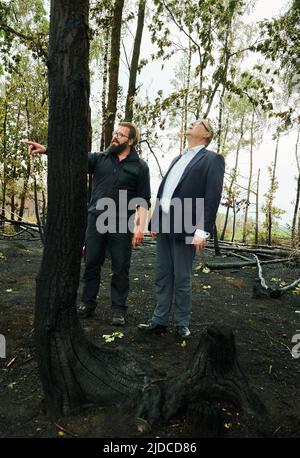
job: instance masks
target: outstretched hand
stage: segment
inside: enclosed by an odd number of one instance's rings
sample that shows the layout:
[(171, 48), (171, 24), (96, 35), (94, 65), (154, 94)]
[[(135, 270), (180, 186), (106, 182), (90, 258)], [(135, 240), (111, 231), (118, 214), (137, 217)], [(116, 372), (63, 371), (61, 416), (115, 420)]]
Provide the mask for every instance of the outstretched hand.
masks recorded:
[(23, 144), (24, 142), (27, 146), (28, 144), (28, 154), (32, 156), (34, 156), (38, 154), (46, 154), (46, 147), (36, 142), (34, 142), (27, 140), (23, 140)]

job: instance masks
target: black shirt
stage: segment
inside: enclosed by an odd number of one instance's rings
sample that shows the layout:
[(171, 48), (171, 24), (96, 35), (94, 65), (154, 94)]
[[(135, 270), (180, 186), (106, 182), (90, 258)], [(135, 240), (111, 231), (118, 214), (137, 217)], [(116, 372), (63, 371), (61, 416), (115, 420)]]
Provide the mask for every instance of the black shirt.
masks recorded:
[[(140, 159), (134, 147), (132, 147), (129, 155), (124, 160), (120, 161), (116, 155), (107, 152), (99, 153), (89, 153), (88, 162), (88, 172), (93, 175), (93, 183), (90, 203), (88, 211), (94, 214), (102, 213), (96, 207), (99, 199), (103, 199), (111, 198), (116, 204), (117, 209), (119, 204), (119, 191), (127, 191), (127, 203), (132, 199), (136, 199), (134, 206), (139, 205), (149, 209), (151, 195), (149, 169), (147, 164), (144, 160)], [(136, 210), (134, 209), (128, 212), (128, 217)]]

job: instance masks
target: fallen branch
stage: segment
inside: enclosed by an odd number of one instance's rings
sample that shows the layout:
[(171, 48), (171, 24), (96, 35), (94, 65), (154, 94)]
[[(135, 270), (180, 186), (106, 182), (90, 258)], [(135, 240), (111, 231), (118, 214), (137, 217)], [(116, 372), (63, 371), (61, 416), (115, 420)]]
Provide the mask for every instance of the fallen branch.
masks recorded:
[(237, 257), (244, 260), (249, 261), (251, 261), (251, 259), (242, 255), (232, 252), (225, 253), (227, 254), (225, 255), (230, 256)]
[[(257, 298), (264, 296), (268, 296), (272, 298), (279, 298), (288, 291), (296, 288), (300, 283), (300, 278), (290, 284), (283, 287), (275, 288), (269, 287), (266, 282), (263, 276), (261, 265), (263, 262), (259, 260), (257, 256), (253, 255), (256, 261), (258, 272), (259, 280), (259, 284), (254, 285), (253, 290), (253, 297)], [(264, 261), (266, 263), (270, 261)]]
[[(17, 236), (25, 232), (29, 232), (24, 229), (22, 229), (22, 230), (16, 233), (12, 234), (6, 234), (1, 232), (0, 235), (7, 238), (12, 238)], [(32, 235), (31, 233), (30, 235)]]
[[(226, 262), (222, 263), (212, 262), (205, 262), (205, 266), (209, 268), (211, 270), (220, 270), (227, 269), (240, 268), (247, 267), (256, 266), (256, 261), (247, 261), (243, 262)], [(285, 258), (283, 259), (275, 259), (271, 260), (261, 261), (261, 264), (269, 264), (280, 263), (289, 262), (290, 258)]]
[(258, 249), (243, 247), (230, 247), (222, 246), (222, 250), (226, 251), (227, 250), (234, 252), (236, 251), (240, 252), (251, 253), (251, 254), (268, 255), (272, 254), (274, 256), (280, 257), (289, 255), (290, 253), (286, 252), (289, 250), (277, 249), (270, 250), (264, 249)]
[(33, 223), (26, 222), (21, 220), (13, 220), (6, 217), (0, 217), (0, 221), (5, 223), (5, 222), (19, 226), (21, 225), (22, 226), (32, 228), (34, 231), (34, 228), (38, 228), (38, 225)]

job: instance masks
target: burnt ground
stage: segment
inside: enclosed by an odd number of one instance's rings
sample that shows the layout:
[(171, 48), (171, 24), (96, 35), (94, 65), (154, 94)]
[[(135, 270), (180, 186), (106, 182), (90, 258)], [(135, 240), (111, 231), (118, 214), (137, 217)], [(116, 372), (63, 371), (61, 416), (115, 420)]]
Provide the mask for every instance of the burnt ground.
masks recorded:
[[(289, 293), (278, 299), (263, 298), (252, 299), (252, 289), (256, 274), (255, 268), (221, 270), (204, 273), (198, 267), (200, 261), (211, 260), (213, 254), (207, 250), (196, 258), (193, 281), (193, 310), (191, 328), (193, 336), (185, 347), (176, 336), (172, 325), (165, 336), (146, 336), (136, 329), (136, 325), (150, 317), (154, 305), (153, 274), (156, 247), (148, 244), (134, 251), (131, 272), (131, 289), (126, 327), (120, 329), (125, 336), (116, 343), (126, 346), (169, 376), (181, 374), (194, 353), (203, 330), (210, 325), (226, 324), (231, 326), (235, 334), (238, 360), (251, 385), (268, 410), (268, 420), (261, 422), (257, 419), (244, 429), (242, 420), (228, 420), (228, 437), (300, 437), (300, 358), (293, 358), (290, 351), (293, 346), (291, 337), (300, 332), (300, 314), (295, 312), (300, 310), (300, 296)], [(0, 437), (85, 437), (140, 437), (131, 420), (130, 412), (120, 414), (117, 407), (93, 407), (76, 416), (61, 419), (55, 424), (48, 419), (43, 409), (43, 395), (35, 358), (33, 334), (35, 280), (43, 250), (37, 241), (29, 241), (1, 239), (0, 244), (0, 265), (0, 333), (7, 337), (7, 358), (0, 360)], [(109, 293), (110, 263), (107, 259), (103, 274), (99, 304), (95, 317), (82, 321), (86, 334), (94, 343), (104, 343), (102, 336), (118, 330), (110, 325)], [(189, 435), (184, 418), (178, 418), (165, 425), (156, 425), (148, 437), (184, 437)], [(280, 263), (263, 268), (267, 282), (274, 285), (274, 278), (290, 282), (300, 277), (300, 268), (290, 268)]]

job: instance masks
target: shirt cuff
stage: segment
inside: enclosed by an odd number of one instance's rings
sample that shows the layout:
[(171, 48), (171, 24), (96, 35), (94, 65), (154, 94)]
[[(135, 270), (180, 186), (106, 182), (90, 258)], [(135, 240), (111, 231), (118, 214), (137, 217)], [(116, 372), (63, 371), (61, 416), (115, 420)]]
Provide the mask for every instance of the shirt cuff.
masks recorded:
[(210, 238), (210, 233), (207, 232), (200, 229), (197, 229), (195, 232), (194, 236), (195, 236), (199, 237), (203, 239), (207, 239)]

